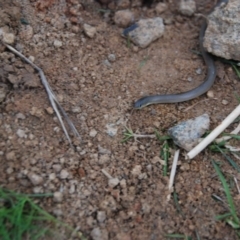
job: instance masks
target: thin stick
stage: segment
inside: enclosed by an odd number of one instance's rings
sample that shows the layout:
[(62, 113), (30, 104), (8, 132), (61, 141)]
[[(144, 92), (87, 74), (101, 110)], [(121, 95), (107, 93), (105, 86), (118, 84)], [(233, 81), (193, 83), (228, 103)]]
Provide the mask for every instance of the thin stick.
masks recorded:
[(173, 186), (175, 176), (176, 172), (177, 164), (179, 156), (180, 150), (178, 149), (175, 153), (172, 166), (170, 177), (169, 184), (169, 190), (171, 190)]
[(59, 108), (61, 112), (68, 124), (70, 128), (76, 137), (78, 137), (81, 141), (81, 137), (74, 125), (58, 101), (45, 76), (44, 73), (41, 68), (40, 68), (32, 62), (22, 54), (15, 49), (9, 45), (3, 42), (3, 43), (7, 48), (25, 61), (33, 67), (39, 73), (41, 80), (42, 83), (48, 95), (49, 100), (56, 114), (64, 132), (70, 144), (71, 144), (71, 140), (65, 126), (61, 115), (58, 109)]
[(197, 155), (204, 149), (213, 141), (215, 140), (217, 136), (221, 134), (240, 114), (240, 105), (238, 105), (224, 120), (221, 124), (217, 127), (205, 138), (187, 154), (186, 158), (188, 159), (192, 159), (193, 158)]
[(180, 150), (177, 150), (175, 153), (174, 157), (171, 171), (170, 176), (168, 191), (169, 190), (167, 197), (167, 202), (170, 201), (172, 192), (173, 192), (173, 185), (176, 172), (176, 169), (179, 156)]
[(239, 195), (240, 194), (240, 190), (237, 179), (236, 178), (235, 176), (234, 179)]

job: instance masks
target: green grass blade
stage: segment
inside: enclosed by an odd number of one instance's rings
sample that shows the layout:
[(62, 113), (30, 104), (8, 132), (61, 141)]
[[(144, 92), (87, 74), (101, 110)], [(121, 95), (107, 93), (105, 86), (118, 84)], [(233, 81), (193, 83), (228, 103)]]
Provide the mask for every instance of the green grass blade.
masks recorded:
[(234, 69), (238, 77), (239, 79), (240, 77), (240, 72), (237, 66), (231, 63), (232, 68)]
[(175, 190), (173, 193), (173, 197), (174, 203), (176, 207), (178, 213), (182, 215), (183, 218), (185, 218), (185, 217), (182, 211), (178, 201), (178, 196)]
[(217, 172), (219, 178), (222, 184), (227, 198), (228, 204), (230, 209), (229, 209), (235, 223), (239, 225), (240, 225), (240, 222), (238, 217), (237, 216), (235, 207), (233, 201), (233, 199), (230, 193), (230, 190), (227, 183), (225, 178), (224, 177), (224, 176), (221, 171), (218, 165), (212, 160), (212, 163), (216, 172)]
[(171, 140), (172, 138), (171, 137), (167, 135), (163, 136), (160, 136), (159, 132), (155, 129), (154, 130), (155, 134), (157, 138), (160, 142), (167, 140)]
[(187, 236), (186, 236), (182, 234), (166, 234), (165, 237), (171, 238), (184, 239), (189, 240), (192, 238)]
[(218, 147), (218, 145), (215, 145), (216, 149), (220, 152), (222, 153), (222, 154), (225, 158), (230, 164), (233, 168), (234, 168), (239, 172), (240, 172), (240, 168), (235, 161), (223, 152), (221, 148)]
[(223, 220), (233, 215), (231, 213), (228, 213), (224, 214), (215, 216), (215, 219), (218, 220)]

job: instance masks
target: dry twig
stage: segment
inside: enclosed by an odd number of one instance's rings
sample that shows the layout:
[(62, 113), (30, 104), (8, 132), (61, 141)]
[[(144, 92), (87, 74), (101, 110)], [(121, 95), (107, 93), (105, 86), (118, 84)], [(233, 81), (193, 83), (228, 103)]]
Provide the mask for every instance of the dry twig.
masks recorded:
[(43, 86), (44, 86), (51, 104), (56, 114), (64, 132), (70, 144), (72, 143), (67, 130), (65, 126), (61, 115), (59, 111), (60, 110), (62, 114), (69, 126), (73, 133), (74, 133), (75, 137), (78, 137), (81, 141), (81, 137), (74, 125), (72, 121), (70, 119), (67, 114), (58, 101), (49, 84), (41, 68), (40, 68), (22, 54), (15, 49), (9, 45), (3, 42), (3, 43), (7, 48), (18, 56), (29, 64), (39, 73)]

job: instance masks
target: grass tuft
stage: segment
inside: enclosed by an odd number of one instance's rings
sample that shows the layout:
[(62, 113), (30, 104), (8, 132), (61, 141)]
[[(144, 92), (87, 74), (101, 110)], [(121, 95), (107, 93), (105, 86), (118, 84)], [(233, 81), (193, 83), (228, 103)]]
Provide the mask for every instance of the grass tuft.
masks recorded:
[(230, 212), (228, 213), (216, 216), (216, 219), (219, 220), (225, 220), (232, 228), (236, 229), (240, 229), (240, 221), (237, 215), (236, 209), (234, 204), (233, 199), (230, 192), (230, 189), (224, 176), (216, 162), (212, 160), (212, 163), (217, 174), (223, 186), (224, 191), (226, 196)]
[(32, 194), (30, 195), (17, 193), (15, 192), (0, 188), (0, 240), (16, 240), (29, 239), (33, 240), (46, 239), (47, 237), (54, 236), (61, 239), (60, 233), (57, 233), (57, 228), (61, 226), (66, 228), (69, 233), (73, 231), (73, 229), (67, 225), (61, 222), (57, 219), (42, 209), (33, 201), (32, 197), (50, 197), (54, 194)]

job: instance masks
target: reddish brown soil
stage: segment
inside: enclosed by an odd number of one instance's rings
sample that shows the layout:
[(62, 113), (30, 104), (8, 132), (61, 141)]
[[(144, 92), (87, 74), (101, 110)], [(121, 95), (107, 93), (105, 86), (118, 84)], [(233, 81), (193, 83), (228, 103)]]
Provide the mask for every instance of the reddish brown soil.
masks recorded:
[[(240, 181), (240, 176), (226, 161), (222, 156), (206, 150), (191, 161), (187, 162), (182, 151), (175, 181), (175, 189), (178, 195), (181, 214), (177, 210), (173, 200), (166, 201), (168, 193), (167, 189), (169, 177), (163, 177), (162, 165), (154, 160), (159, 154), (162, 144), (155, 139), (131, 140), (125, 144), (121, 143), (125, 125), (131, 128), (135, 133), (152, 134), (156, 128), (162, 134), (166, 134), (166, 130), (178, 122), (207, 113), (211, 119), (211, 129), (217, 126), (235, 107), (237, 103), (234, 92), (240, 89), (240, 83), (230, 66), (218, 62), (218, 76), (212, 89), (215, 98), (209, 98), (205, 95), (186, 103), (153, 105), (137, 111), (132, 111), (132, 103), (143, 95), (181, 92), (194, 88), (203, 81), (206, 70), (203, 60), (192, 53), (191, 49), (198, 49), (198, 34), (202, 19), (197, 17), (182, 17), (177, 10), (176, 1), (168, 1), (169, 8), (160, 16), (170, 21), (166, 28), (164, 36), (145, 49), (140, 49), (133, 46), (128, 47), (126, 39), (121, 37), (121, 29), (105, 18), (97, 9), (104, 7), (93, 1), (79, 0), (82, 6), (74, 17), (72, 9), (75, 1), (37, 1), (8, 1), (0, 0), (0, 14), (1, 26), (7, 26), (16, 36), (15, 47), (27, 56), (34, 56), (36, 64), (42, 68), (59, 100), (80, 132), (83, 142), (74, 144), (74, 148), (70, 147), (54, 114), (48, 114), (47, 109), (51, 106), (46, 93), (39, 80), (38, 87), (30, 87), (21, 79), (25, 73), (33, 73), (31, 67), (1, 45), (0, 50), (0, 81), (5, 83), (9, 87), (7, 98), (1, 103), (0, 124), (0, 183), (2, 187), (26, 193), (44, 193), (61, 191), (64, 199), (56, 204), (51, 197), (40, 202), (42, 207), (62, 220), (83, 232), (87, 239), (91, 239), (91, 231), (99, 227), (103, 233), (99, 239), (116, 239), (120, 240), (137, 239), (163, 239), (166, 233), (179, 233), (196, 238), (197, 233), (201, 239), (237, 239), (235, 231), (223, 222), (215, 221), (215, 216), (227, 212), (226, 206), (212, 198), (212, 194), (217, 195), (227, 202), (224, 191), (210, 160), (215, 159), (221, 163), (221, 168), (230, 183), (234, 175)], [(74, 25), (75, 18), (97, 27), (97, 35), (91, 40), (82, 33), (82, 24)], [(158, 16), (154, 10), (155, 2), (151, 8), (136, 7), (132, 9), (137, 19)], [(198, 13), (207, 13), (214, 3), (209, 0), (197, 0)], [(113, 189), (108, 186), (108, 180), (100, 170), (105, 169), (110, 175), (120, 180), (120, 184)], [(42, 184), (34, 187), (28, 177), (29, 173), (35, 173), (43, 178)], [(119, 130), (113, 138), (106, 133), (106, 124), (113, 124)], [(115, 54), (116, 60), (109, 68), (102, 63), (109, 54)], [(239, 203), (239, 196), (234, 184), (231, 191), (237, 207)], [(20, 23), (21, 18), (27, 19), (33, 30), (32, 37), (26, 26)], [(60, 49), (53, 46), (54, 39), (62, 41), (63, 45)], [(12, 85), (8, 80), (9, 74), (15, 75), (17, 83)], [(64, 168), (70, 175), (63, 180), (60, 173)], [(20, 128), (27, 135), (20, 139), (16, 133)], [(97, 134), (94, 138), (89, 135), (92, 130), (96, 130)], [(103, 211), (106, 215), (105, 220), (99, 217)], [(202, 68), (202, 74), (195, 73), (198, 68)], [(228, 105), (222, 105), (222, 100), (228, 100)], [(235, 127), (234, 123), (227, 131), (231, 131)], [(19, 118), (19, 113), (25, 115), (24, 119)], [(169, 171), (173, 160), (171, 155)], [(192, 105), (188, 111), (183, 111)]]

